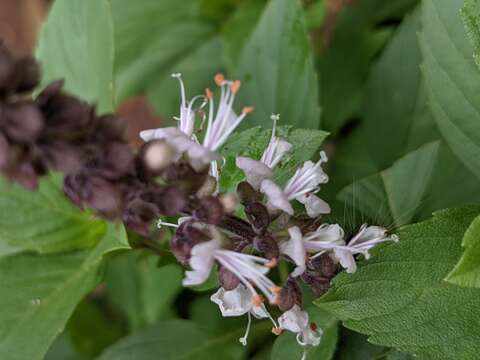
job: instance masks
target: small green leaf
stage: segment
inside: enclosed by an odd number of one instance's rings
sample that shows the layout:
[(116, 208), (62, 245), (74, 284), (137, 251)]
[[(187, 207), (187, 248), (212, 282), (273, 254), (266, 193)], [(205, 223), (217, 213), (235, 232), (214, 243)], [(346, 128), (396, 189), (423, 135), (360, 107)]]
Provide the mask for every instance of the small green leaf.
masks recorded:
[[(174, 360), (182, 360), (243, 359), (245, 350), (238, 342), (238, 338), (242, 336), (244, 329), (219, 332), (186, 320), (171, 320), (160, 323), (149, 329), (134, 334), (120, 341), (105, 352), (98, 360), (128, 360), (132, 359), (151, 360), (165, 359)], [(261, 328), (265, 331), (272, 326), (269, 322), (260, 322), (252, 326), (252, 331)]]
[(178, 265), (172, 264), (160, 267), (157, 266), (158, 257), (145, 252), (137, 251), (118, 255), (108, 262), (105, 276), (107, 289), (110, 301), (123, 311), (127, 318), (130, 329), (135, 330), (156, 323), (171, 304), (181, 289), (182, 272)]
[(65, 79), (65, 88), (69, 91), (87, 101), (97, 103), (99, 112), (109, 112), (114, 110), (113, 79), (114, 45), (113, 32), (113, 24), (109, 0), (90, 0), (74, 1), (62, 0), (54, 2), (48, 18), (41, 31), (38, 49), (36, 54), (41, 63), (43, 76), (42, 83), (44, 85), (54, 80)]
[(475, 208), (445, 210), (437, 213), (429, 220), (402, 228), (398, 233), (400, 242), (387, 244), (374, 249), (369, 260), (360, 262), (357, 272), (353, 274), (341, 273), (334, 278), (331, 290), (325, 295), (316, 301), (317, 305), (343, 320), (345, 326), (355, 331), (369, 335), (369, 339), (372, 343), (396, 348), (402, 351), (425, 356), (438, 360), (449, 359), (476, 359), (480, 350), (480, 325), (477, 319), (480, 315), (480, 290), (459, 287), (448, 283), (443, 280), (461, 255), (461, 238), (473, 219), (478, 216), (480, 209)]
[(254, 106), (255, 110), (245, 122), (249, 124), (270, 127), (270, 114), (275, 113), (280, 113), (285, 122), (296, 127), (317, 129), (319, 127), (320, 113), (318, 102), (318, 94), (317, 77), (314, 70), (309, 42), (306, 32), (303, 11), (299, 0), (272, 0), (267, 6), (256, 28), (241, 53), (236, 74), (243, 83), (243, 87), (239, 93), (239, 104)]
[[(321, 339), (320, 345), (316, 347), (307, 347), (307, 358), (319, 360), (328, 360), (332, 359), (336, 349), (338, 333), (338, 322), (334, 317), (318, 308), (316, 309), (312, 307), (305, 310), (309, 313), (310, 321), (315, 323), (323, 332)], [(299, 359), (302, 357), (303, 349), (297, 342), (295, 334), (288, 332), (286, 332), (278, 337), (274, 344), (271, 355), (271, 360), (282, 360)]]
[(453, 151), (466, 166), (480, 178), (480, 106), (477, 100), (477, 96), (480, 91), (480, 73), (472, 57), (473, 51), (464, 29), (460, 13), (463, 4), (463, 0), (428, 0), (423, 3), (422, 12), (423, 31), (420, 36), (420, 42), (424, 63), (422, 67), (428, 93), (429, 103), (436, 122), (443, 136)]
[(17, 254), (0, 258), (0, 281), (2, 292), (0, 299), (0, 321), (3, 325), (0, 329), (0, 358), (12, 360), (38, 360), (42, 359), (49, 346), (63, 329), (72, 312), (77, 304), (97, 283), (99, 279), (99, 271), (104, 254), (115, 250), (128, 248), (125, 229), (111, 225), (95, 248), (87, 251), (42, 256), (29, 253)]
[(478, 0), (465, 0), (461, 13), (465, 28), (470, 39), (474, 51), (473, 56), (476, 63), (480, 68), (480, 9)]
[(94, 218), (91, 212), (82, 212), (68, 201), (61, 190), (61, 177), (52, 175), (41, 180), (39, 190), (34, 192), (28, 190), (18, 185), (10, 183), (4, 179), (0, 179), (0, 241), (16, 249), (33, 250), (42, 253), (50, 253), (92, 247), (105, 231), (105, 222)]
[(475, 287), (480, 288), (480, 217), (477, 217), (469, 226), (463, 238), (462, 245), (465, 249), (462, 257), (451, 273), (449, 273), (446, 279), (448, 281), (455, 284), (468, 287)]

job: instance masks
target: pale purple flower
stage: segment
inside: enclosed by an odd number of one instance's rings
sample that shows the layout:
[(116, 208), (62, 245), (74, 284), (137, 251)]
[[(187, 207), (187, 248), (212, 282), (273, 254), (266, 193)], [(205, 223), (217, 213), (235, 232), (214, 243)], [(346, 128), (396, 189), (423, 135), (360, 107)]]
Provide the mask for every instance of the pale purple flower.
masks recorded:
[(222, 249), (220, 241), (216, 238), (207, 242), (201, 243), (194, 246), (191, 251), (191, 256), (189, 263), (192, 270), (186, 272), (186, 276), (183, 282), (183, 286), (199, 285), (206, 281), (211, 271), (215, 261), (236, 276), (240, 281), (257, 299), (261, 299), (253, 285), (262, 292), (271, 304), (276, 304), (279, 289), (266, 275), (269, 271), (272, 265), (271, 260), (256, 256), (228, 250)]
[(321, 165), (328, 160), (325, 154), (322, 150), (320, 160), (316, 163), (309, 161), (305, 162), (295, 173), (291, 179), (286, 184), (283, 189), (268, 178), (262, 181), (260, 189), (268, 197), (267, 206), (272, 210), (280, 209), (290, 215), (294, 213), (292, 205), (289, 203), (294, 199), (304, 204), (308, 215), (311, 217), (316, 217), (321, 214), (326, 214), (330, 213), (330, 206), (324, 201), (313, 194), (319, 190), (319, 185), (328, 182), (328, 177), (324, 172)]
[(210, 299), (219, 306), (221, 312), (223, 317), (228, 317), (241, 316), (247, 314), (248, 318), (247, 328), (245, 334), (238, 340), (245, 346), (246, 346), (251, 324), (251, 315), (258, 319), (265, 318), (269, 318), (272, 322), (275, 328), (279, 327), (266, 308), (264, 304), (256, 301), (256, 294), (254, 293), (242, 284), (239, 284), (235, 289), (227, 291), (222, 287), (218, 289), (216, 293), (212, 295)]
[(306, 359), (306, 346), (319, 346), (321, 339), (322, 331), (313, 324), (310, 324), (308, 313), (302, 310), (298, 305), (294, 305), (291, 309), (283, 313), (278, 320), (280, 328), (291, 332), (295, 333), (298, 344), (302, 346), (304, 349), (302, 360)]
[(363, 254), (367, 260), (370, 257), (369, 250), (378, 244), (388, 241), (398, 242), (398, 235), (388, 235), (387, 230), (381, 227), (363, 225), (358, 233), (346, 245), (344, 230), (337, 224), (323, 224), (316, 230), (301, 238), (301, 233), (298, 227), (289, 228), (290, 239), (280, 245), (281, 252), (288, 256), (294, 261), (297, 266), (292, 275), (297, 276), (304, 272), (305, 268), (305, 253), (313, 254), (311, 258), (327, 253), (344, 268), (346, 269), (347, 273), (354, 273), (357, 267), (354, 254)]
[(260, 160), (256, 160), (246, 157), (240, 156), (236, 158), (236, 166), (244, 171), (248, 182), (254, 189), (258, 190), (263, 180), (273, 178), (273, 170), (280, 162), (285, 154), (291, 149), (292, 145), (285, 140), (280, 138), (275, 135), (277, 121), (279, 120), (279, 115), (272, 115), (273, 124), (271, 137), (269, 143), (264, 152)]

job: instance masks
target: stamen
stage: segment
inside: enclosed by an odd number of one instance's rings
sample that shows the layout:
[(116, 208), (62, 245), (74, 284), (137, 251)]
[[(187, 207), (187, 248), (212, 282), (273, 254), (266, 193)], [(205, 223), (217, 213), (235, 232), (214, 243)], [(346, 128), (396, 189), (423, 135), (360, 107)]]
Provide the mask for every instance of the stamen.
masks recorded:
[(262, 305), (264, 301), (263, 297), (260, 295), (257, 294), (252, 297), (252, 302), (254, 305), (254, 306), (258, 307)]
[(248, 345), (247, 344), (247, 339), (250, 331), (251, 323), (251, 315), (249, 311), (248, 313), (248, 321), (246, 331), (243, 337), (239, 338), (239, 342), (244, 346)]
[(225, 80), (225, 78), (223, 74), (219, 73), (214, 76), (214, 82), (215, 82), (217, 86), (222, 86), (224, 84)]
[(210, 99), (214, 98), (213, 97), (213, 92), (208, 88), (205, 89), (205, 90), (207, 98)]
[(177, 224), (172, 223), (161, 221), (163, 220), (159, 220), (157, 223), (157, 226), (159, 229), (163, 227), (161, 226), (165, 226), (174, 228), (178, 228), (180, 226)]
[(245, 107), (242, 109), (242, 113), (247, 114), (253, 112), (254, 108), (250, 106), (249, 107)]
[(265, 264), (265, 266), (271, 269), (275, 267), (278, 263), (278, 262), (277, 258), (272, 258), (269, 262)]
[(280, 327), (276, 326), (274, 327), (272, 327), (272, 333), (278, 336), (282, 334), (283, 332), (283, 331)]
[(236, 80), (231, 84), (230, 88), (233, 94), (237, 93), (240, 88), (241, 84), (240, 80)]

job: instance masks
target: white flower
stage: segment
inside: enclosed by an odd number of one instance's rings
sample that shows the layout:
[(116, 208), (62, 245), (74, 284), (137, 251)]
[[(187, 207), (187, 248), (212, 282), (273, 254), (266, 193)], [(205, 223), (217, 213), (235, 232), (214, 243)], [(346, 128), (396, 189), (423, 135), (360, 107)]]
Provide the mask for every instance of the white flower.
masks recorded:
[(295, 226), (288, 229), (290, 239), (280, 244), (280, 249), (281, 253), (286, 255), (290, 257), (295, 263), (297, 265), (295, 269), (291, 274), (292, 277), (296, 277), (304, 273), (306, 266), (306, 252), (303, 238), (302, 234), (300, 230), (297, 226)]
[[(140, 133), (141, 138), (145, 141), (149, 141), (155, 139), (163, 139), (176, 148), (179, 155), (186, 153), (188, 154), (191, 164), (196, 170), (200, 170), (212, 162), (218, 160), (219, 156), (215, 153), (226, 141), (229, 136), (253, 108), (249, 107), (245, 107), (242, 111), (241, 115), (237, 116), (232, 108), (235, 96), (240, 87), (240, 81), (228, 81), (224, 79), (223, 75), (219, 74), (215, 75), (215, 82), (221, 88), (220, 101), (215, 115), (215, 108), (213, 98), (213, 93), (207, 89), (206, 96), (200, 94), (187, 102), (185, 98), (185, 93), (184, 86), (179, 74), (173, 74), (172, 76), (178, 78), (180, 82), (182, 102), (181, 100), (179, 123), (178, 127), (173, 127), (145, 130)], [(207, 129), (202, 144), (198, 143), (193, 134), (194, 128), (194, 121), (195, 115), (193, 109), (194, 103), (200, 99), (204, 101), (200, 106), (201, 109), (205, 103), (205, 98), (209, 105)]]
[(246, 157), (240, 156), (236, 158), (236, 166), (244, 171), (248, 182), (254, 189), (258, 190), (263, 180), (272, 178), (273, 174), (273, 170), (278, 164), (286, 153), (291, 149), (292, 145), (285, 140), (275, 136), (276, 124), (279, 118), (279, 115), (272, 115), (271, 118), (273, 121), (272, 134), (268, 145), (259, 161)]
[[(191, 100), (187, 102), (186, 97), (185, 88), (179, 72), (171, 76), (177, 78), (180, 84), (181, 97), (180, 114), (178, 118), (174, 118), (178, 121), (178, 127), (170, 127), (145, 130), (140, 132), (140, 137), (145, 141), (150, 141), (156, 139), (163, 139), (170, 143), (171, 145), (178, 146), (178, 151), (182, 152), (186, 150), (193, 135), (194, 127), (195, 114), (193, 110), (193, 107), (196, 101), (201, 100), (204, 102), (199, 106), (202, 107), (205, 103), (205, 96), (201, 95), (196, 96)], [(180, 140), (176, 138), (184, 138)]]
[(206, 281), (210, 273), (215, 261), (234, 274), (247, 289), (258, 298), (261, 299), (253, 285), (263, 293), (270, 303), (275, 304), (280, 290), (266, 275), (270, 269), (271, 260), (265, 259), (260, 257), (222, 249), (220, 245), (220, 241), (215, 238), (209, 241), (195, 245), (192, 249), (189, 263), (192, 270), (186, 272), (186, 276), (183, 282), (184, 286), (198, 285)]
[(398, 236), (394, 235), (388, 235), (386, 229), (381, 227), (375, 226), (362, 225), (358, 233), (352, 238), (348, 244), (345, 243), (344, 232), (342, 228), (338, 225), (322, 224), (316, 231), (306, 235), (304, 239), (305, 250), (310, 253), (317, 253), (314, 257), (322, 254), (328, 251), (332, 253), (332, 257), (337, 261), (346, 269), (347, 273), (354, 273), (357, 268), (354, 256), (356, 254), (363, 254), (367, 260), (370, 257), (369, 250), (377, 244), (388, 241), (398, 242)]
[(272, 181), (268, 179), (262, 181), (260, 190), (267, 195), (268, 201), (266, 206), (273, 210), (278, 209), (282, 210), (290, 215), (294, 214), (290, 201), (295, 199), (304, 204), (308, 215), (311, 217), (316, 217), (321, 214), (326, 214), (330, 212), (330, 208), (328, 204), (317, 196), (313, 194), (319, 190), (319, 184), (328, 182), (328, 177), (324, 172), (321, 165), (328, 160), (325, 154), (322, 150), (320, 160), (316, 163), (309, 161), (305, 162), (295, 173), (293, 177), (289, 180), (283, 189)]
[(306, 359), (306, 346), (318, 346), (321, 340), (322, 332), (319, 328), (318, 330), (315, 325), (309, 323), (309, 317), (307, 312), (301, 310), (298, 305), (294, 305), (291, 309), (282, 314), (278, 320), (280, 328), (297, 334), (297, 341), (304, 349), (302, 359)]
[(241, 316), (248, 313), (248, 322), (246, 331), (244, 336), (238, 340), (245, 346), (246, 346), (251, 324), (251, 315), (258, 319), (265, 318), (270, 318), (275, 328), (277, 325), (267, 310), (264, 304), (256, 301), (255, 294), (253, 293), (243, 285), (239, 284), (235, 289), (228, 291), (223, 288), (224, 287), (219, 288), (217, 292), (211, 296), (211, 300), (219, 306), (221, 312), (223, 317)]

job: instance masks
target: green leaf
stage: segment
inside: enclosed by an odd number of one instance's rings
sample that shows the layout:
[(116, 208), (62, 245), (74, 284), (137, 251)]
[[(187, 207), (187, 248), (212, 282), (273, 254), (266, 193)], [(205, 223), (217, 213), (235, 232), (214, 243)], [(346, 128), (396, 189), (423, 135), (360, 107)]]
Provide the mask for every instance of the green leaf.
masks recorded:
[[(480, 200), (480, 183), (456, 158), (445, 145), (439, 142), (435, 142), (424, 145), (415, 151), (409, 153), (395, 163), (389, 168), (379, 173), (360, 180), (340, 191), (339, 198), (352, 208), (360, 210), (368, 219), (363, 219), (389, 227), (407, 224), (414, 220), (421, 220), (429, 217), (433, 211), (448, 207), (460, 206), (473, 203)], [(452, 187), (451, 184), (459, 182), (462, 186)]]
[(339, 346), (338, 360), (379, 360), (378, 357), (380, 355), (385, 351), (384, 347), (377, 346), (369, 343), (364, 335), (344, 329), (341, 335), (341, 342)]
[(435, 123), (427, 107), (426, 94), (420, 72), (421, 55), (417, 40), (417, 33), (420, 28), (420, 13), (418, 8), (414, 13), (406, 18), (387, 46), (378, 62), (373, 67), (366, 86), (365, 107), (365, 129), (363, 137), (368, 146), (370, 155), (380, 169), (384, 169), (407, 153), (416, 149), (421, 145), (439, 138)]
[(241, 51), (245, 43), (249, 37), (260, 17), (265, 6), (266, 0), (246, 0), (239, 3), (238, 7), (234, 13), (225, 24), (222, 31), (222, 37), (224, 41), (224, 56), (227, 68), (233, 70), (238, 62)]
[(429, 356), (433, 359), (476, 359), (480, 350), (480, 325), (477, 320), (480, 315), (480, 290), (463, 288), (448, 283), (443, 280), (461, 255), (461, 239), (466, 229), (479, 212), (478, 207), (446, 210), (436, 213), (432, 219), (402, 228), (398, 233), (401, 241), (380, 246), (372, 251), (372, 257), (367, 261), (360, 261), (358, 271), (353, 274), (341, 273), (334, 278), (331, 290), (321, 298), (316, 301), (317, 305), (343, 320), (345, 326), (355, 331), (369, 335), (369, 339), (372, 343), (396, 348), (402, 351)]
[(82, 212), (68, 201), (61, 190), (61, 176), (51, 176), (41, 179), (39, 191), (32, 192), (18, 185), (10, 183), (4, 179), (0, 179), (0, 241), (16, 249), (33, 250), (42, 253), (48, 253), (92, 247), (105, 232), (105, 222), (101, 220), (95, 220), (91, 212)]
[(379, 26), (382, 22), (400, 18), (416, 4), (419, 0), (399, 0), (395, 1), (373, 0), (357, 0), (344, 8), (335, 19), (334, 27), (328, 37), (330, 41), (320, 49), (321, 53), (318, 65), (320, 75), (321, 103), (323, 111), (322, 125), (324, 129), (335, 134), (350, 120), (360, 115), (365, 93), (365, 85), (369, 72), (371, 63), (382, 49), (391, 34), (391, 28)]
[(157, 266), (158, 257), (149, 253), (141, 251), (136, 251), (118, 255), (108, 262), (105, 278), (110, 301), (125, 313), (131, 330), (135, 330), (145, 326), (155, 324), (166, 311), (182, 288), (181, 282), (182, 272), (178, 265), (172, 264), (160, 267)]
[(465, 0), (461, 13), (464, 24), (466, 30), (473, 48), (474, 52), (473, 56), (476, 63), (480, 68), (480, 9), (478, 0)]
[(480, 287), (480, 217), (477, 217), (469, 226), (463, 238), (462, 245), (465, 249), (462, 257), (451, 273), (449, 273), (446, 279), (448, 281), (455, 284), (468, 287)]
[(54, 80), (65, 79), (65, 89), (87, 101), (97, 103), (99, 112), (109, 112), (114, 110), (113, 80), (114, 45), (113, 32), (113, 25), (110, 8), (110, 2), (106, 0), (93, 0), (71, 1), (62, 0), (54, 3), (50, 12), (48, 18), (41, 31), (38, 49), (36, 54), (41, 63), (43, 76), (42, 81), (44, 85)]
[[(132, 359), (153, 360), (164, 359), (175, 360), (179, 359), (186, 360), (195, 360), (226, 359), (232, 360), (244, 358), (244, 349), (238, 342), (238, 338), (242, 336), (244, 329), (240, 329), (227, 332), (216, 332), (186, 320), (171, 320), (160, 323), (154, 327), (134, 334), (122, 340), (105, 352), (98, 360), (128, 360)], [(262, 322), (252, 325), (252, 332), (259, 328), (267, 332), (271, 325), (267, 322)]]
[(270, 127), (270, 114), (275, 113), (280, 113), (285, 122), (296, 127), (309, 128), (315, 129), (319, 127), (320, 112), (318, 104), (318, 93), (317, 78), (314, 70), (308, 38), (306, 34), (303, 12), (299, 0), (272, 0), (267, 6), (256, 28), (241, 53), (236, 74), (243, 82), (243, 87), (238, 94), (239, 98), (238, 104), (253, 106), (255, 110), (248, 118), (245, 123), (249, 125), (266, 125)]
[[(332, 316), (318, 308), (311, 307), (307, 309), (311, 321), (315, 323), (323, 332), (320, 345), (316, 347), (308, 347), (307, 352), (307, 358), (319, 360), (328, 360), (332, 359), (336, 349), (338, 333), (338, 321)], [(282, 360), (299, 359), (302, 357), (303, 349), (297, 342), (295, 333), (286, 332), (278, 337), (274, 344), (271, 355), (271, 360)]]
[(115, 27), (116, 54), (115, 59), (115, 74), (119, 99), (138, 94), (146, 94), (157, 111), (168, 117), (179, 115), (179, 92), (177, 80), (171, 78), (171, 73), (179, 72), (183, 74), (188, 98), (204, 91), (205, 87), (212, 82), (213, 75), (221, 69), (221, 61), (222, 45), (215, 27), (201, 16), (200, 1), (152, 0), (137, 1), (123, 0), (111, 0)]
[(420, 42), (424, 60), (423, 69), (431, 110), (442, 134), (453, 151), (473, 173), (480, 177), (480, 106), (477, 100), (477, 95), (480, 91), (480, 73), (472, 57), (473, 51), (463, 27), (460, 12), (463, 2), (462, 0), (426, 0), (423, 5), (422, 20), (424, 27), (420, 37)]
[(54, 342), (45, 356), (44, 360), (92, 360), (92, 358), (79, 354), (75, 350), (69, 340), (65, 334), (61, 334)]
[(31, 360), (42, 359), (48, 348), (55, 338), (63, 329), (70, 315), (77, 304), (97, 283), (99, 279), (99, 271), (103, 257), (107, 253), (115, 250), (128, 248), (125, 229), (111, 225), (107, 229), (103, 237), (96, 247), (87, 251), (41, 256), (29, 253), (19, 254), (0, 258), (0, 281), (2, 292), (0, 299), (0, 320), (2, 324), (0, 331), (0, 358), (12, 360)]

